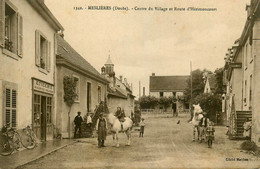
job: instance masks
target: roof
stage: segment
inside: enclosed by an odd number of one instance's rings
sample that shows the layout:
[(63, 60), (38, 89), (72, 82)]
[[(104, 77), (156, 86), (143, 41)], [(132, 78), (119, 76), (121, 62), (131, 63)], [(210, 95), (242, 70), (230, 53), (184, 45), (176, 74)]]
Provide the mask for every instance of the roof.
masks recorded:
[(63, 27), (51, 12), (45, 4), (43, 0), (27, 0), (43, 18), (57, 31), (61, 30), (64, 31), (64, 28)]
[(215, 74), (208, 74), (208, 78), (210, 89), (215, 89), (216, 85), (216, 79)]
[(94, 67), (79, 54), (61, 37), (58, 34), (56, 37), (58, 46), (57, 53), (57, 58), (60, 57), (70, 63), (74, 65), (78, 68), (82, 69), (84, 71), (93, 75), (97, 78), (108, 83), (109, 83)]
[(187, 81), (190, 76), (150, 76), (150, 81), (149, 88), (150, 86), (150, 91), (184, 91), (187, 87)]
[(110, 56), (109, 56), (105, 64), (106, 65), (113, 65), (112, 61), (111, 60)]
[(120, 90), (115, 89), (115, 91), (113, 90), (109, 87), (107, 88), (108, 94), (108, 95), (121, 98), (126, 99), (127, 99), (127, 98), (124, 94), (119, 91)]

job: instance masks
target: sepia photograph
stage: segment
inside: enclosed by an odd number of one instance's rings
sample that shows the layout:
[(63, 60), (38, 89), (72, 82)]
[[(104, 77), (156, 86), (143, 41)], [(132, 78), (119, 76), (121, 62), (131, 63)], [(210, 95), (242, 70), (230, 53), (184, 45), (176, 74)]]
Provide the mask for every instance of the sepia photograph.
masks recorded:
[(151, 169), (209, 169), (213, 168), (246, 169), (260, 168), (260, 0), (50, 0), (0, 0), (0, 169)]

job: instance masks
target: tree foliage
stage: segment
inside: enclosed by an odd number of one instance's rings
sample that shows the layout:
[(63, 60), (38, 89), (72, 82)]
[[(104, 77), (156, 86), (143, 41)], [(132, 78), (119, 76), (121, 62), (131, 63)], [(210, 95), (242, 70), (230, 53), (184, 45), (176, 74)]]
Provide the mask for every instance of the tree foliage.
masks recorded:
[(215, 95), (207, 93), (204, 93), (199, 95), (194, 99), (194, 103), (196, 104), (200, 104), (201, 107), (204, 112), (207, 112), (207, 114), (210, 119), (211, 120), (215, 122), (216, 118), (216, 113), (220, 112), (222, 107), (221, 96), (219, 95)]
[(215, 94), (221, 94), (222, 96), (224, 88), (223, 83), (223, 70), (225, 69), (221, 68), (217, 68), (214, 73), (215, 73), (216, 81)]
[(144, 96), (139, 99), (139, 102), (141, 109), (149, 109), (153, 108), (158, 105), (162, 105), (165, 109), (166, 108), (172, 104), (172, 103), (176, 101), (176, 98), (172, 96), (168, 97), (163, 97), (157, 98), (153, 96)]
[[(192, 72), (192, 97), (194, 98), (199, 95), (203, 93), (204, 91), (205, 83), (204, 74), (207, 73), (211, 73), (209, 70), (205, 69), (203, 70), (197, 69), (193, 71)], [(184, 94), (184, 98), (185, 102), (189, 102), (191, 98), (191, 77), (189, 77), (187, 81), (187, 88), (185, 90)]]
[(74, 103), (77, 96), (76, 91), (76, 82), (73, 77), (65, 76), (63, 80), (64, 94), (64, 101), (68, 107), (71, 107)]

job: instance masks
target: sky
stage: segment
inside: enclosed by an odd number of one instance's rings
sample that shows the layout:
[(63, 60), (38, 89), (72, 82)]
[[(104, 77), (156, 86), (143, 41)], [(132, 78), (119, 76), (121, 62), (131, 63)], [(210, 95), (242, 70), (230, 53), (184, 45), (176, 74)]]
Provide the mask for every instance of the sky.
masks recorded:
[[(115, 71), (117, 78), (121, 75), (127, 79), (128, 83), (132, 83), (134, 95), (139, 97), (139, 80), (141, 84), (141, 89), (145, 87), (145, 94), (149, 95), (149, 77), (153, 73), (159, 76), (186, 75), (190, 74), (190, 62), (192, 62), (192, 69), (208, 69), (213, 71), (217, 68), (223, 67), (225, 54), (227, 51), (241, 35), (244, 27), (247, 15), (245, 8), (250, 0), (144, 0), (45, 0), (45, 3), (54, 15), (64, 27), (65, 40), (69, 42), (72, 47), (99, 71), (106, 61), (109, 55), (115, 66)], [(87, 7), (90, 6), (112, 6), (134, 8), (162, 7), (163, 8), (186, 8), (190, 7), (205, 8), (217, 8), (217, 11), (208, 12), (204, 11), (158, 11), (130, 10), (126, 11), (122, 10), (75, 10), (74, 7)]]

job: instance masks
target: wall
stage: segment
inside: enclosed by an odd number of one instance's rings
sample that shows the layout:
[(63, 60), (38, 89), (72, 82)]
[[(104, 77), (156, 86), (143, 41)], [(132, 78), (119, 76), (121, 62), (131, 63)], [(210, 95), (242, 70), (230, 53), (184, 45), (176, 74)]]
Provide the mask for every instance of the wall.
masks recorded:
[(74, 76), (79, 77), (80, 85), (79, 98), (79, 102), (75, 102), (72, 107), (71, 110), (70, 116), (71, 132), (71, 136), (74, 136), (73, 135), (74, 127), (73, 129), (74, 124), (73, 122), (74, 118), (77, 114), (78, 111), (80, 111), (83, 118), (86, 115), (87, 111), (87, 82), (91, 83), (91, 112), (93, 112), (95, 108), (99, 103), (98, 102), (98, 86), (102, 87), (101, 88), (101, 101), (105, 101), (104, 100), (106, 89), (106, 85), (100, 83), (95, 80), (78, 73), (66, 68), (59, 65), (57, 67), (57, 101), (57, 129), (61, 131), (63, 137), (68, 137), (68, 114), (69, 108), (65, 103), (63, 98), (64, 94), (63, 85), (63, 78), (65, 75), (70, 76)]
[[(54, 84), (54, 62), (55, 64), (54, 55), (54, 35), (55, 31), (50, 26), (34, 9), (27, 1), (23, 0), (12, 0), (11, 2), (17, 7), (19, 12), (23, 17), (23, 58), (19, 58), (18, 60), (11, 58), (2, 53), (2, 47), (0, 50), (0, 63), (2, 63), (0, 69), (0, 81), (6, 81), (18, 84), (17, 107), (17, 127), (22, 128), (32, 123), (32, 77), (42, 80), (49, 83)], [(35, 32), (37, 29), (41, 30), (51, 43), (51, 68), (49, 73), (45, 74), (39, 71), (37, 66), (35, 64)], [(3, 92), (0, 92), (0, 103), (3, 104)], [(0, 117), (3, 117), (3, 108), (0, 112)], [(55, 116), (55, 111), (53, 111), (53, 116)]]
[(253, 85), (253, 101), (252, 120), (252, 125), (253, 123), (252, 130), (252, 141), (256, 142), (257, 145), (260, 146), (260, 104), (259, 106), (260, 100), (260, 87), (259, 89), (260, 83), (259, 79), (260, 77), (260, 40), (259, 42), (260, 36), (260, 20), (258, 17), (258, 19), (255, 23), (253, 30), (253, 39), (259, 39), (257, 40), (253, 40), (253, 54), (254, 64)]

